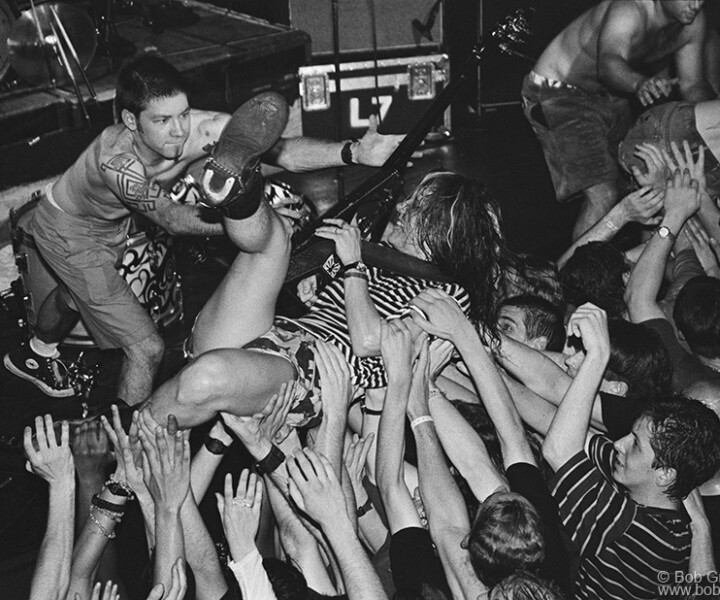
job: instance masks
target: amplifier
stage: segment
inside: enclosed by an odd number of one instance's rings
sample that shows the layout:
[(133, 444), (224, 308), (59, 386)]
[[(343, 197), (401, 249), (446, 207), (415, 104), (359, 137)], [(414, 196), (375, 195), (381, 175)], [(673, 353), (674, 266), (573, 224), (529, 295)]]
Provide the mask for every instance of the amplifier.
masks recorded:
[[(339, 44), (341, 53), (360, 53), (408, 50), (417, 54), (420, 50), (429, 53), (440, 50), (443, 41), (442, 10), (442, 0), (337, 0), (339, 31)], [(333, 21), (331, 0), (290, 0), (290, 20), (293, 28), (303, 30), (312, 36), (312, 57), (333, 55)]]

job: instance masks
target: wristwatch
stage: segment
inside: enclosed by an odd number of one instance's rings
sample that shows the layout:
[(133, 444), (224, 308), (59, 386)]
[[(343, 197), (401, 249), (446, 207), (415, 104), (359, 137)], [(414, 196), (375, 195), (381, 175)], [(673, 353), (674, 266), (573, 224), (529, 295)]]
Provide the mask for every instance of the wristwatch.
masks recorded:
[(657, 229), (657, 233), (660, 238), (665, 239), (669, 239), (674, 242), (677, 236), (666, 226), (662, 226)]
[(364, 275), (368, 275), (368, 267), (361, 261), (358, 261), (347, 264), (341, 270), (341, 274), (345, 274), (347, 272), (351, 270), (356, 271)]

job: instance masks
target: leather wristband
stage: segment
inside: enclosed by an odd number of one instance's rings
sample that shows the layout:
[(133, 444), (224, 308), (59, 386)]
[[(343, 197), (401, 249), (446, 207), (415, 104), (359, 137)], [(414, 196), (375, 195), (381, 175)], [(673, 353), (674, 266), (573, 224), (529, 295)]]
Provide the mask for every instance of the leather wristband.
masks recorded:
[(352, 144), (358, 141), (356, 138), (352, 138), (344, 144), (341, 153), (341, 160), (347, 165), (353, 165), (358, 163), (353, 161), (352, 152)]
[(100, 509), (103, 509), (111, 512), (120, 514), (124, 514), (126, 509), (126, 505), (122, 504), (117, 504), (101, 498), (99, 494), (94, 494), (92, 497), (92, 505)]
[(211, 454), (218, 455), (222, 455), (226, 454), (230, 447), (226, 445), (219, 440), (215, 438), (211, 437), (210, 433), (207, 433), (204, 439), (204, 444), (206, 448)]
[(282, 465), (286, 457), (282, 450), (272, 443), (269, 453), (261, 460), (256, 463), (255, 466), (258, 472), (263, 475), (270, 475), (281, 465)]

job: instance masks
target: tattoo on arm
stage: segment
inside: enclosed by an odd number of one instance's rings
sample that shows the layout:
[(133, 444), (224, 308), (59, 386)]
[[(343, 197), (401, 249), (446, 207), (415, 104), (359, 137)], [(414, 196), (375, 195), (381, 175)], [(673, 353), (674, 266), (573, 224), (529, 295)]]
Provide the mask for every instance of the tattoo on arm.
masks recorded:
[(127, 154), (123, 154), (114, 157), (101, 164), (101, 171), (111, 178), (114, 189), (119, 195), (122, 202), (134, 210), (144, 213), (156, 211), (156, 201), (165, 194), (164, 190), (156, 183), (150, 181), (145, 177), (143, 165), (135, 158)]

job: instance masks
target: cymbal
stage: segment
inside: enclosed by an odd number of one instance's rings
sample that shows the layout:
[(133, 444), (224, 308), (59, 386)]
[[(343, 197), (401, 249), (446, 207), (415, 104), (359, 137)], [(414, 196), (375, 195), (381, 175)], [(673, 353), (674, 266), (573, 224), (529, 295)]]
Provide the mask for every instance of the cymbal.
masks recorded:
[[(36, 4), (34, 11), (30, 9), (23, 11), (13, 26), (7, 40), (7, 47), (13, 69), (22, 80), (29, 84), (38, 86), (51, 84), (53, 80), (60, 86), (71, 81), (61, 61), (59, 51), (61, 46), (77, 80), (81, 75), (73, 59), (72, 54), (64, 38), (63, 28), (73, 46), (83, 68), (87, 68), (95, 53), (97, 45), (95, 28), (91, 19), (85, 12), (71, 5), (59, 3)], [(53, 15), (53, 9), (62, 24), (61, 29)]]

